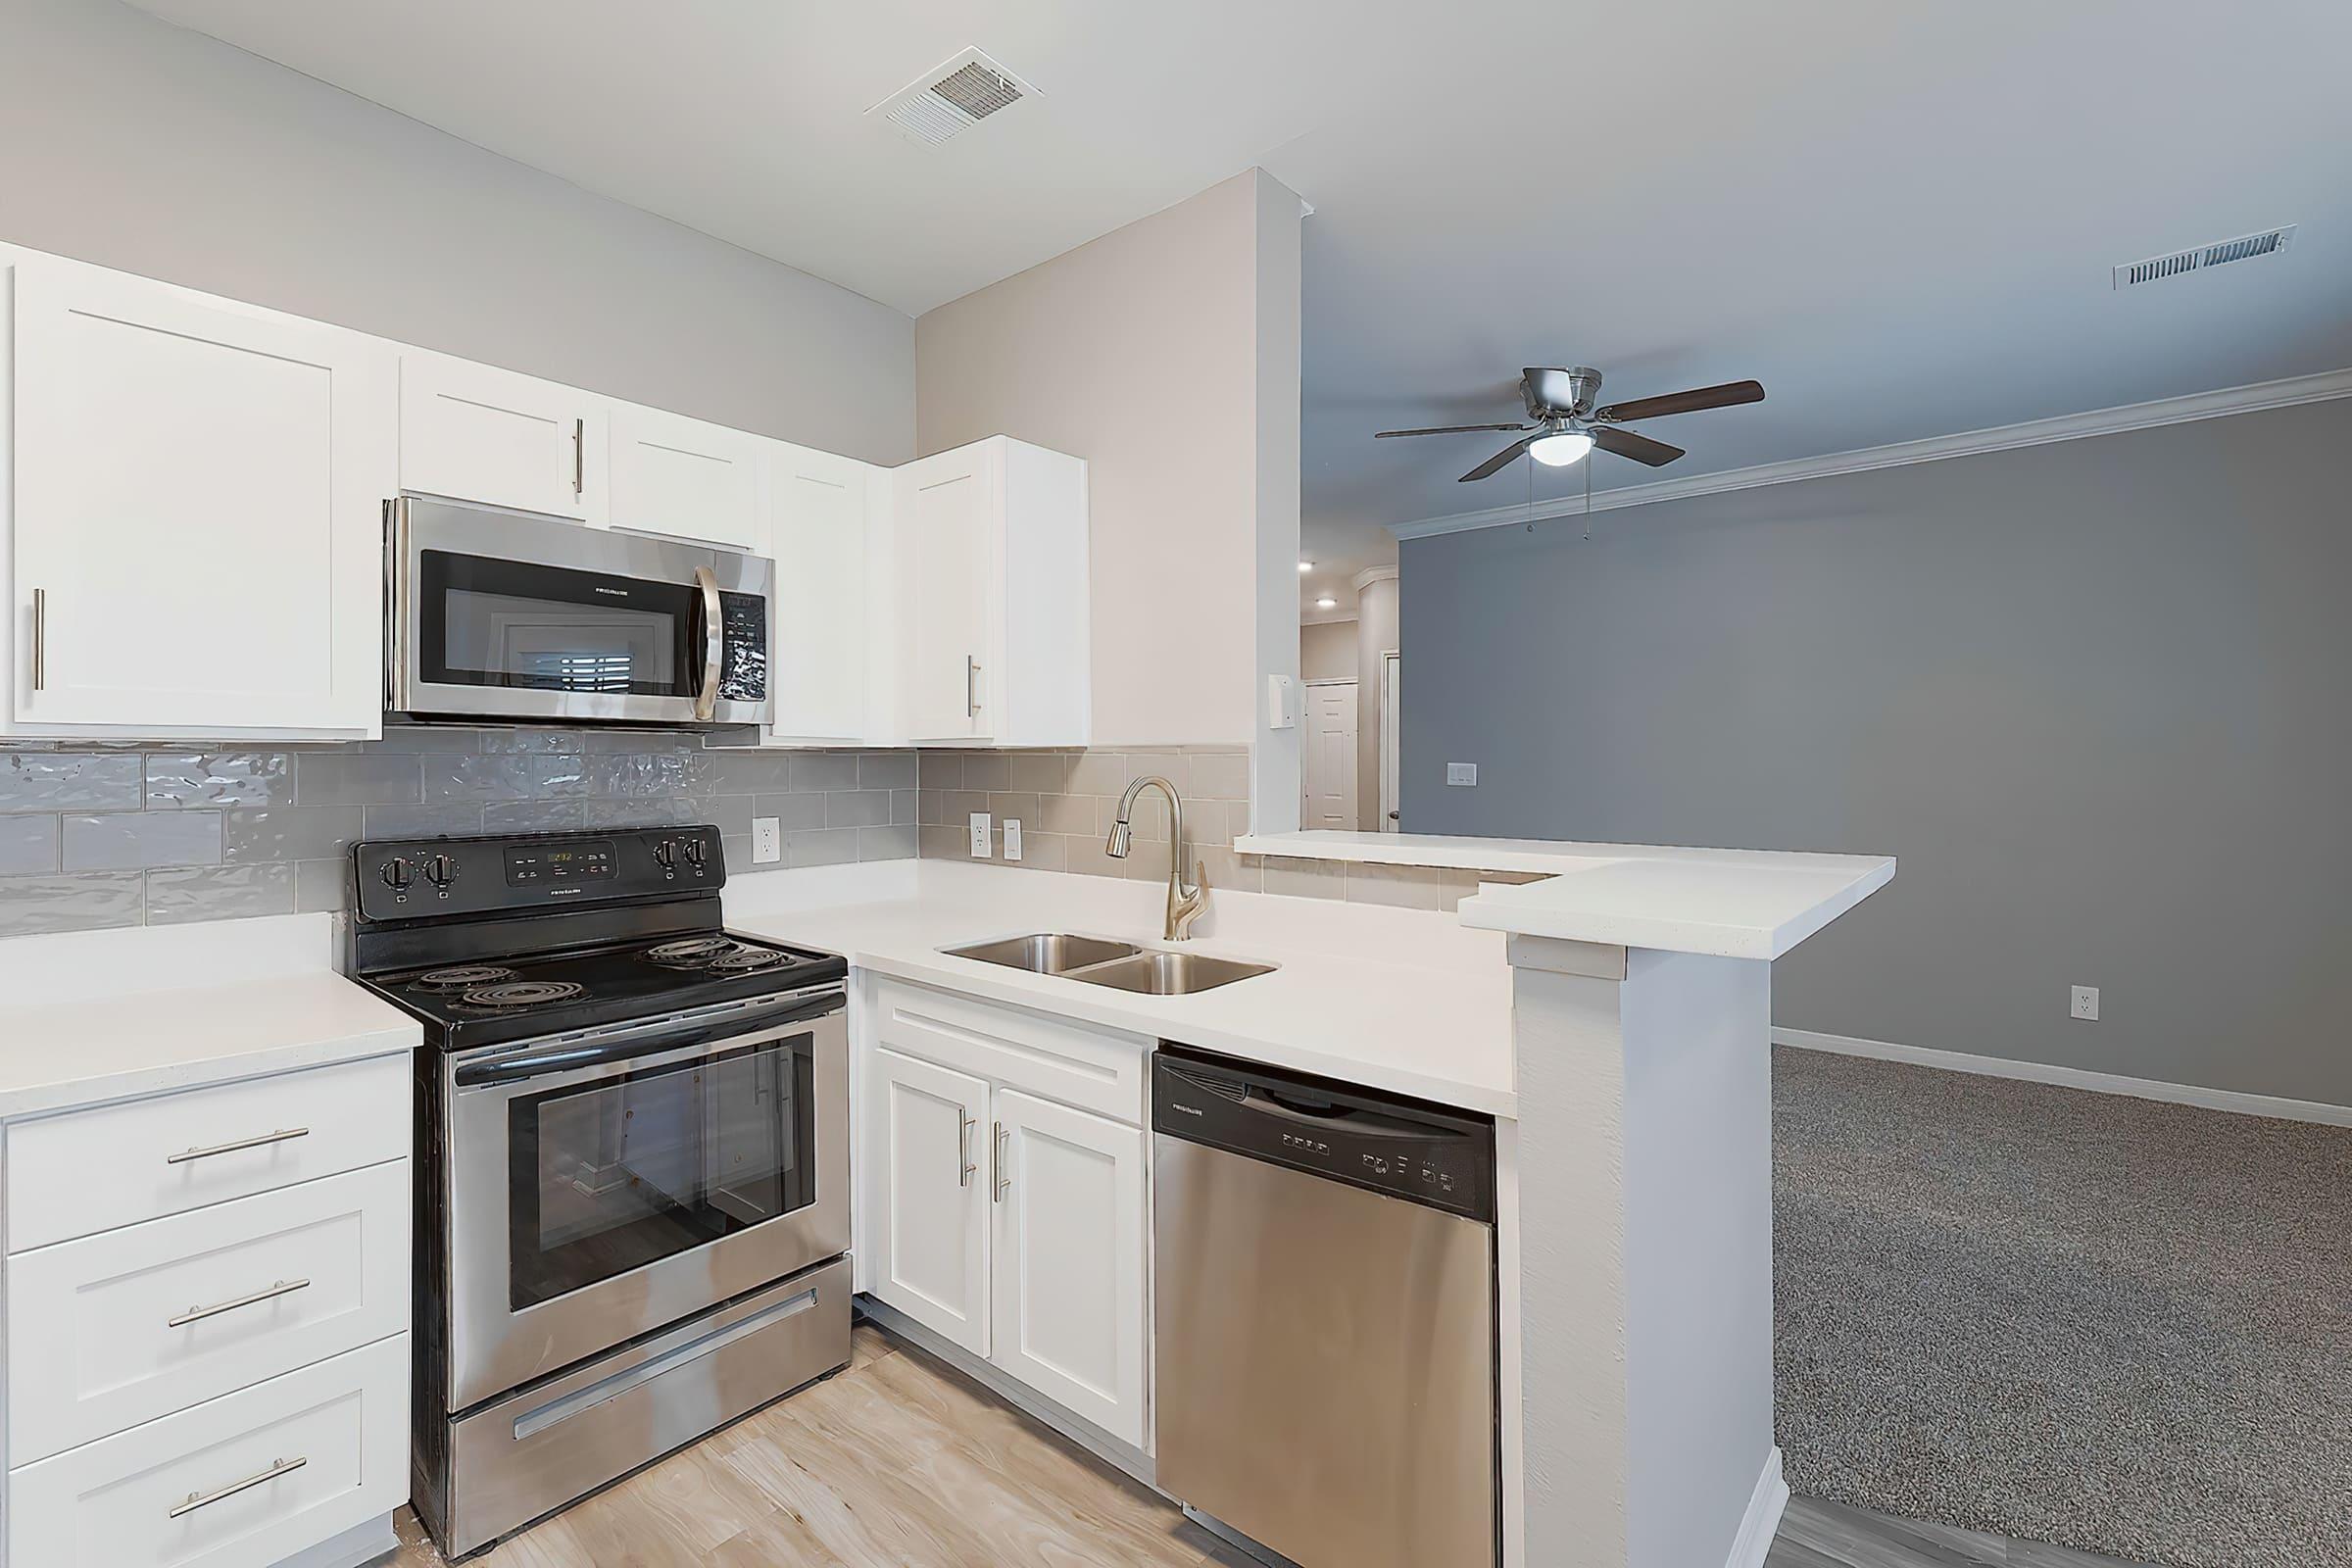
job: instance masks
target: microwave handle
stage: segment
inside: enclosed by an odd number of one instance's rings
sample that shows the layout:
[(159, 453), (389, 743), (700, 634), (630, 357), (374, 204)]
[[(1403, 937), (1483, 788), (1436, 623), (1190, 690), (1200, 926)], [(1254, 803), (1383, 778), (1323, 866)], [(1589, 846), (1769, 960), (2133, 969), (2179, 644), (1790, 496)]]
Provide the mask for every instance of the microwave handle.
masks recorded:
[(723, 664), (725, 628), (720, 591), (713, 572), (708, 567), (696, 566), (694, 574), (703, 599), (704, 663), (701, 681), (695, 696), (695, 716), (698, 721), (709, 722), (713, 718)]

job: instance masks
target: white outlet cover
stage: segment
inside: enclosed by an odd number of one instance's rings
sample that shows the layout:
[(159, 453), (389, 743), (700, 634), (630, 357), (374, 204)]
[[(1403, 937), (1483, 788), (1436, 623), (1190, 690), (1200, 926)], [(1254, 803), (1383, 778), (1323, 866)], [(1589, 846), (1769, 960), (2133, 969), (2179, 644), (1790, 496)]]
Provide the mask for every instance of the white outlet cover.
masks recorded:
[(993, 857), (991, 838), (991, 812), (972, 812), (969, 819), (970, 855), (977, 858), (988, 858)]
[(1002, 823), (1004, 858), (1010, 861), (1016, 861), (1022, 858), (1021, 825), (1018, 819), (1007, 818)]
[(1446, 767), (1446, 785), (1457, 787), (1476, 787), (1478, 780), (1478, 764), (1471, 762), (1447, 762)]
[(2075, 986), (2071, 990), (2070, 1008), (2072, 1018), (2083, 1021), (2096, 1021), (2099, 1016), (2099, 991), (2096, 987)]
[(776, 863), (782, 858), (780, 817), (755, 817), (753, 827), (753, 859), (755, 863)]

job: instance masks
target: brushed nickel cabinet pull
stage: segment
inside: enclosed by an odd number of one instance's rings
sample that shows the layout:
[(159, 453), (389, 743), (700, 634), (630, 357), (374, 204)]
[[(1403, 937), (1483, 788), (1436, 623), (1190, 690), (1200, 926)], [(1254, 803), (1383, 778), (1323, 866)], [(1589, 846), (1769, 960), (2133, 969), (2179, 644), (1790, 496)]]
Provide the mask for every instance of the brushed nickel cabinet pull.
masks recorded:
[(975, 656), (967, 656), (967, 717), (975, 717), (979, 714), (981, 706), (978, 691), (978, 679), (981, 666)]
[(167, 1327), (174, 1329), (240, 1308), (279, 1298), (309, 1287), (312, 1282), (308, 1278), (291, 1281), (281, 1280), (269, 1287), (240, 1298), (204, 1307), (192, 1307), (186, 1312), (167, 1320)]
[(977, 1124), (959, 1108), (958, 1145), (959, 1188), (968, 1188), (971, 1179), (977, 1169), (976, 1162), (971, 1161), (969, 1146), (971, 1129)]
[(178, 1164), (212, 1156), (254, 1149), (303, 1138), (310, 1135), (307, 1127), (285, 1129), (211, 1147), (191, 1148), (167, 1156), (167, 1164)]
[(46, 684), (46, 613), (45, 589), (34, 587), (31, 598), (31, 663), (30, 684), (33, 691), (42, 691)]
[(574, 466), (573, 487), (576, 498), (584, 494), (584, 438), (585, 416), (574, 418)]
[(1001, 1121), (994, 1124), (992, 1152), (993, 1200), (1002, 1201), (1011, 1183), (1006, 1168), (1005, 1146), (1007, 1131)]
[(169, 1511), (168, 1518), (174, 1520), (194, 1511), (283, 1476), (306, 1466), (308, 1461), (307, 1456), (275, 1460), (270, 1468), (208, 1494), (191, 1493), (183, 1501)]

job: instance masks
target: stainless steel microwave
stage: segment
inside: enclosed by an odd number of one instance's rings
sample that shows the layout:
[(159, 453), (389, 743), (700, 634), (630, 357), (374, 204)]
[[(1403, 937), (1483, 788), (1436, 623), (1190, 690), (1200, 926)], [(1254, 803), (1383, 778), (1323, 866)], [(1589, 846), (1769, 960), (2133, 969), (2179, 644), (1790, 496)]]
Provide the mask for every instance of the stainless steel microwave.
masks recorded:
[(404, 498), (387, 503), (387, 710), (417, 721), (606, 723), (686, 728), (767, 723), (771, 713), (768, 662), (772, 563), (764, 559), (443, 501)]

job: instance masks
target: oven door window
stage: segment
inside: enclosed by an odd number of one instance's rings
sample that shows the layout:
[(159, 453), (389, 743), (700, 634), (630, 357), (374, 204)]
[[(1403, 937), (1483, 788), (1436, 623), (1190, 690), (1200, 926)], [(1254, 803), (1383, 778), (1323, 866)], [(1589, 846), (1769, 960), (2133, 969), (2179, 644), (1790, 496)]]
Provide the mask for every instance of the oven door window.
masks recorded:
[(430, 550), (419, 554), (419, 677), (428, 683), (623, 695), (691, 697), (701, 676), (701, 595), (692, 586)]
[(803, 1035), (675, 1064), (515, 1099), (509, 1103), (511, 1298), (517, 1311), (790, 1213), (814, 1201), (812, 1036)]

